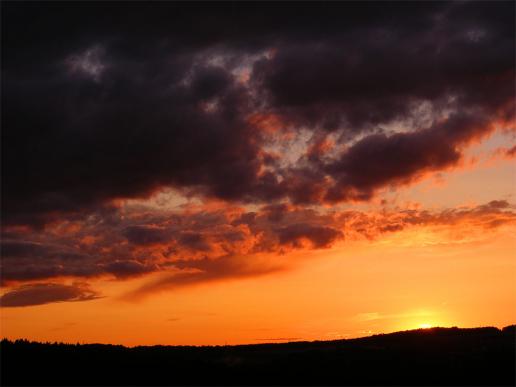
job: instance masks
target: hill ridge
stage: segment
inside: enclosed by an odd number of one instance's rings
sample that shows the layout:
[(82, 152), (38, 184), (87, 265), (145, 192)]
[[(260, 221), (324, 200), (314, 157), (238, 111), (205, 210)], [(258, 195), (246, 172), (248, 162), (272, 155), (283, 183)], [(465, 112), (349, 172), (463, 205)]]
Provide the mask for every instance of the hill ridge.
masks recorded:
[(500, 329), (492, 327), (468, 328), (434, 328), (410, 330), (353, 339), (325, 341), (251, 344), (230, 346), (139, 346), (130, 348), (119, 345), (101, 344), (46, 344), (21, 340), (0, 342), (1, 366), (0, 382), (1, 386), (18, 385), (92, 385), (213, 386), (226, 385), (283, 386), (294, 385), (317, 386), (353, 385), (357, 386), (384, 385), (440, 386), (445, 385), (515, 385), (516, 324)]

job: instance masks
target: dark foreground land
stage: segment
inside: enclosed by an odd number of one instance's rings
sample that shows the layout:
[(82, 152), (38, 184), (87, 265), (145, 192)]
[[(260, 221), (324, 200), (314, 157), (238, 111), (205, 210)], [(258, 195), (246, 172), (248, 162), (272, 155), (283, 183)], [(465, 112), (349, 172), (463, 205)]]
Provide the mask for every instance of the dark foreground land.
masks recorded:
[(47, 344), (3, 340), (0, 345), (1, 367), (1, 385), (264, 385), (515, 385), (516, 325), (501, 329), (493, 328), (460, 329), (456, 328), (437, 328), (400, 332), (357, 339), (333, 341), (209, 347), (163, 346), (128, 348), (121, 346), (95, 344), (91, 345)]

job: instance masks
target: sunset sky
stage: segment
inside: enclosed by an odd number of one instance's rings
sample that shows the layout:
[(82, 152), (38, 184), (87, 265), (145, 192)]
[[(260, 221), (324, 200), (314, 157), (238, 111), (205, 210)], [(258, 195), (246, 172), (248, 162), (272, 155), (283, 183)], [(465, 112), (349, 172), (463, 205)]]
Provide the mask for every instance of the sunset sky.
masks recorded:
[(431, 2), (221, 3), (2, 3), (2, 56), (0, 336), (12, 339), (134, 345), (175, 344), (227, 344), (340, 339), (431, 326), (504, 326), (516, 323), (516, 243), (515, 2)]

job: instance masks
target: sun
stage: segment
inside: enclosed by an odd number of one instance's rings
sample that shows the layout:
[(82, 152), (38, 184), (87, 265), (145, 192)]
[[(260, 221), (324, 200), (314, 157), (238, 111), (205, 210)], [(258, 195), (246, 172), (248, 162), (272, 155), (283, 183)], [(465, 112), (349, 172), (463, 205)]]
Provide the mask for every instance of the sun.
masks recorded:
[(419, 325), (419, 328), (424, 329), (432, 328), (432, 325), (427, 323), (423, 323)]

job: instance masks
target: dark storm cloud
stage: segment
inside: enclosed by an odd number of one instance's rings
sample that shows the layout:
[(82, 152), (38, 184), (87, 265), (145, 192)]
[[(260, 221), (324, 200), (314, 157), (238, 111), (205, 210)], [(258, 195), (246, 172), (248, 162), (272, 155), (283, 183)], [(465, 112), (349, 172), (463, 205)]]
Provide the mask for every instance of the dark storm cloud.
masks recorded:
[(103, 273), (109, 274), (113, 274), (116, 278), (125, 278), (143, 275), (160, 270), (160, 267), (158, 265), (151, 263), (145, 263), (139, 262), (135, 260), (117, 260), (99, 265)]
[(425, 13), (415, 13), (403, 20), (396, 20), (400, 10), (413, 11), (411, 6), (398, 4), (393, 14), (386, 14), (385, 19), (352, 28), (344, 28), (332, 39), (315, 39), (310, 42), (290, 43), (280, 46), (272, 60), (263, 61), (255, 66), (254, 76), (264, 92), (272, 97), (274, 106), (293, 120), (312, 125), (321, 124), (328, 129), (335, 129), (339, 120), (348, 121), (354, 128), (385, 123), (410, 113), (411, 104), (422, 100), (435, 102), (445, 106), (443, 98), (454, 96), (466, 103), (474, 103), (495, 108), (514, 95), (514, 88), (508, 82), (514, 76), (514, 16), (508, 13), (515, 7), (506, 3), (489, 4), (480, 2), (423, 5), (417, 7)]
[(18, 235), (17, 239), (3, 239), (0, 245), (2, 269), (0, 273), (0, 284), (3, 285), (8, 280), (26, 281), (66, 276), (89, 277), (97, 274), (98, 270), (91, 264), (92, 258), (89, 254), (73, 245), (70, 240), (67, 244), (61, 244), (47, 241), (35, 242), (29, 240), (25, 240)]
[(282, 204), (278, 204), (265, 206), (262, 209), (263, 212), (267, 213), (267, 219), (271, 221), (272, 222), (277, 222), (281, 221), (289, 210), (289, 206), (284, 203), (280, 203)]
[(326, 198), (332, 201), (338, 201), (350, 198), (366, 199), (371, 197), (375, 189), (388, 184), (405, 183), (427, 171), (435, 171), (457, 163), (462, 158), (458, 147), (465, 141), (470, 140), (483, 131), (486, 124), (478, 114), (472, 115), (457, 115), (447, 120), (445, 124), (439, 124), (435, 127), (411, 133), (402, 133), (389, 136), (382, 134), (371, 135), (354, 144), (340, 159), (327, 166), (328, 172), (335, 178), (336, 183), (328, 193)]
[[(509, 104), (514, 96), (514, 4), (509, 2), (423, 3), (386, 3), (298, 4), (294, 13), (291, 4), (260, 6), (253, 4), (192, 5), (171, 3), (116, 5), (49, 3), (9, 3), (2, 5), (2, 104), (2, 214), (5, 223), (41, 225), (60, 216), (95, 210), (117, 198), (146, 197), (162, 186), (173, 186), (190, 195), (200, 194), (232, 201), (273, 201), (285, 198), (301, 203), (370, 198), (379, 187), (408, 182), (427, 170), (439, 170), (456, 164), (462, 155), (460, 148), (470, 139), (492, 129), (472, 122), (512, 118)], [(341, 141), (352, 140), (350, 148), (329, 161), (319, 152), (304, 160), (306, 165), (280, 166), (264, 148), (268, 136), (248, 119), (255, 114), (275, 114), (289, 131), (304, 126), (318, 138), (329, 132), (339, 133)], [(391, 135), (382, 128), (397, 119), (409, 123), (410, 133)], [(448, 130), (459, 116), (470, 124)], [(249, 81), (240, 81), (242, 66), (247, 66)], [(420, 117), (423, 108), (428, 122)], [(364, 133), (376, 133), (361, 140)], [(273, 169), (261, 170), (266, 163)]]
[(25, 257), (37, 257), (43, 259), (51, 259), (58, 256), (65, 260), (81, 260), (86, 256), (81, 253), (63, 246), (26, 241), (10, 240), (3, 240), (0, 246), (0, 249), (3, 259), (19, 259)]
[[(4, 142), (4, 207), (7, 220), (24, 222), (32, 213), (76, 210), (118, 197), (146, 196), (162, 185), (202, 185), (211, 187), (215, 194), (222, 196), (232, 195), (230, 189), (221, 180), (225, 175), (234, 191), (249, 183), (258, 167), (257, 148), (252, 145), (253, 135), (235, 111), (242, 92), (235, 89), (220, 97), (219, 112), (203, 113), (197, 105), (202, 98), (190, 95), (190, 88), (172, 84), (169, 91), (162, 89), (163, 82), (160, 78), (137, 80), (145, 74), (115, 74), (107, 75), (121, 78), (105, 84), (97, 84), (91, 79), (84, 85), (77, 85), (76, 81), (60, 80), (48, 90), (32, 90), (39, 95), (32, 101), (7, 81), (5, 85), (6, 93)], [(212, 165), (219, 165), (218, 170), (213, 170)], [(199, 90), (203, 96), (207, 90)]]
[(210, 246), (203, 236), (203, 235), (197, 232), (182, 232), (179, 239), (179, 243), (184, 246), (190, 249), (200, 251), (210, 251)]
[(67, 285), (51, 283), (38, 283), (32, 284), (24, 285), (9, 291), (0, 297), (0, 305), (3, 307), (19, 307), (39, 305), (57, 302), (72, 301), (87, 301), (99, 298), (98, 294), (90, 289), (87, 285), (75, 283), (71, 285)]
[(124, 234), (128, 241), (134, 244), (139, 245), (143, 245), (161, 243), (165, 242), (171, 238), (161, 229), (153, 227), (147, 226), (130, 226), (124, 230)]

